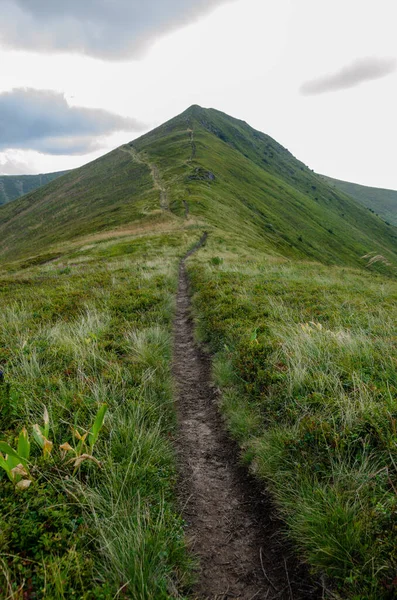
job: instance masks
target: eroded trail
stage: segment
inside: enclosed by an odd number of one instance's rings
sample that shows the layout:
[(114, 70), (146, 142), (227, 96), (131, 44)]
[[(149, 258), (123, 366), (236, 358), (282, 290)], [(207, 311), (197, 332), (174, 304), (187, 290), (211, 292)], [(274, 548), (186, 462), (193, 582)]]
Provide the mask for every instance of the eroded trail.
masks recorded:
[(162, 210), (168, 211), (170, 210), (168, 198), (167, 190), (161, 177), (158, 167), (154, 163), (150, 163), (146, 156), (145, 157), (142, 153), (138, 153), (136, 149), (130, 144), (120, 147), (120, 150), (130, 155), (134, 161), (141, 164), (145, 164), (150, 170), (153, 181), (154, 188), (158, 190), (160, 194), (160, 206)]
[[(280, 525), (272, 515), (272, 510), (267, 499), (255, 483), (238, 464), (236, 446), (227, 438), (217, 407), (216, 393), (211, 384), (209, 358), (195, 345), (193, 336), (194, 328), (190, 313), (189, 287), (184, 259), (180, 265), (174, 345), (174, 375), (177, 387), (179, 428), (178, 449), (184, 518), (187, 523), (187, 531), (194, 553), (200, 557), (200, 567), (197, 584), (193, 591), (193, 597), (199, 599), (219, 600), (288, 599), (301, 600), (316, 599), (321, 597), (309, 580), (303, 568), (299, 566), (279, 534)], [(206, 240), (203, 236), (200, 245)]]

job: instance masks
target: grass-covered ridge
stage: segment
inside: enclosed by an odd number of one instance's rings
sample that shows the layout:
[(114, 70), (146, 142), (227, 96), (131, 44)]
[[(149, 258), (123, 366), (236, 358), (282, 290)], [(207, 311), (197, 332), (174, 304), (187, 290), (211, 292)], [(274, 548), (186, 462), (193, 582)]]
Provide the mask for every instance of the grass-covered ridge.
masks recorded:
[(362, 256), (373, 253), (385, 257), (387, 261), (396, 264), (397, 231), (359, 205), (347, 195), (337, 192), (270, 137), (253, 129), (245, 123), (215, 110), (193, 106), (181, 115), (132, 143), (133, 147), (146, 154), (158, 164), (169, 187), (173, 211), (182, 215), (184, 200), (189, 204), (190, 212), (219, 230), (241, 236), (250, 241), (251, 245), (270, 252), (297, 258), (308, 258), (328, 263), (364, 265)]
[(396, 427), (397, 405), (397, 358), (395, 334), (397, 283), (351, 269), (287, 261), (262, 255), (254, 256), (242, 248), (233, 250), (227, 245), (211, 240), (202, 254), (194, 258), (190, 268), (194, 291), (194, 303), (200, 336), (215, 351), (214, 378), (222, 390), (222, 407), (229, 429), (241, 445), (244, 460), (271, 490), (293, 538), (313, 567), (330, 577), (344, 598), (366, 600), (392, 599), (396, 593), (397, 550), (395, 540), (397, 501), (397, 446)]
[(59, 172), (34, 175), (16, 175), (0, 176), (0, 205), (6, 204), (12, 201), (45, 185), (55, 179), (65, 174), (68, 171), (63, 171)]
[(5, 206), (0, 208), (0, 256), (4, 261), (26, 256), (30, 253), (47, 255), (49, 249), (58, 248), (62, 243), (106, 230), (112, 230), (130, 223), (136, 227), (142, 224), (149, 224), (152, 228), (165, 217), (161, 213), (157, 191), (153, 186), (153, 180), (148, 166), (142, 162), (134, 161), (130, 153), (118, 149), (85, 166), (75, 170), (28, 195)]
[(362, 256), (379, 256), (372, 268), (388, 271), (387, 263), (397, 265), (396, 247), (397, 232), (348, 196), (335, 190), (271, 138), (240, 121), (217, 111), (194, 106), (174, 119), (138, 139), (20, 199), (0, 208), (0, 259), (10, 260), (27, 255), (34, 236), (36, 254), (55, 255), (63, 241), (133, 225), (152, 226), (160, 221), (171, 225), (186, 215), (215, 229), (244, 237), (253, 247), (293, 258), (308, 258), (331, 264), (366, 265)]
[(382, 219), (397, 227), (397, 191), (393, 190), (369, 187), (347, 182), (324, 176), (321, 176), (327, 183), (352, 197), (367, 208), (374, 213), (379, 215)]

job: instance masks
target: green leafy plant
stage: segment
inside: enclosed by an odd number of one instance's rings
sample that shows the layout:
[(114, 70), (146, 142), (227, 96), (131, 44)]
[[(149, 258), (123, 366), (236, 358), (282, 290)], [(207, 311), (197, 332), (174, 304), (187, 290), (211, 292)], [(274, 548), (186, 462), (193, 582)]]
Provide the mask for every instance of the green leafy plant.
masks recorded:
[(96, 444), (101, 429), (103, 425), (105, 415), (107, 411), (107, 405), (103, 404), (99, 408), (93, 424), (89, 430), (82, 434), (78, 430), (77, 428), (73, 430), (73, 435), (78, 441), (74, 448), (67, 442), (63, 443), (60, 448), (65, 457), (68, 452), (73, 452), (75, 456), (67, 462), (72, 463), (76, 470), (84, 461), (88, 460), (94, 462), (97, 466), (101, 467), (101, 463), (93, 456), (94, 445)]
[(42, 428), (37, 424), (33, 425), (33, 436), (35, 440), (42, 449), (44, 458), (47, 459), (51, 454), (53, 446), (53, 442), (49, 440), (49, 415), (46, 407), (45, 406), (43, 418), (44, 424)]
[(28, 465), (30, 454), (30, 443), (28, 434), (26, 428), (23, 428), (18, 437), (17, 450), (15, 450), (7, 443), (3, 441), (0, 442), (0, 467), (4, 469), (8, 477), (12, 483), (16, 484), (16, 487), (20, 489), (26, 489), (30, 486), (31, 482), (28, 470)]

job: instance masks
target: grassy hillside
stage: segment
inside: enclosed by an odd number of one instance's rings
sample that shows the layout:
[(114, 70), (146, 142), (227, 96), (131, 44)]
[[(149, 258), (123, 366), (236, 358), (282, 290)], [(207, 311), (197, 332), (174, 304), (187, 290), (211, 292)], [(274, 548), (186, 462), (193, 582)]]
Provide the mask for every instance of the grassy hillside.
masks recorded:
[(0, 256), (14, 258), (48, 251), (52, 247), (58, 247), (61, 242), (91, 233), (95, 233), (130, 223), (138, 224), (144, 221), (153, 223), (162, 217), (157, 192), (154, 188), (150, 170), (146, 164), (134, 160), (130, 153), (121, 150), (116, 150), (84, 167), (77, 169), (24, 197), (0, 208)]
[(37, 189), (38, 188), (43, 186), (68, 172), (66, 171), (52, 173), (35, 175), (2, 176), (0, 174), (0, 205), (5, 204)]
[(396, 229), (387, 227), (383, 221), (359, 206), (347, 196), (337, 192), (296, 159), (275, 141), (244, 123), (217, 111), (192, 107), (183, 114), (132, 143), (133, 147), (149, 156), (158, 165), (169, 188), (173, 211), (182, 215), (184, 201), (188, 203), (191, 214), (198, 216), (215, 227), (243, 237), (252, 244), (276, 253), (293, 257), (307, 257), (330, 263), (362, 265), (362, 256), (372, 252), (383, 255), (395, 263), (397, 235)]
[(301, 554), (316, 573), (326, 574), (325, 584), (349, 600), (390, 600), (396, 596), (397, 362), (395, 333), (397, 230), (316, 175), (271, 138), (218, 111), (194, 106), (154, 131), (0, 208), (0, 598), (101, 599), (163, 600), (188, 598), (194, 567), (184, 539), (185, 525), (180, 517), (174, 448), (178, 441), (171, 370), (172, 334), (179, 260), (207, 230), (208, 244), (188, 261), (198, 333), (214, 353), (214, 378), (221, 393), (221, 408), (230, 431), (240, 445), (243, 460), (270, 491)]
[(377, 214), (384, 220), (397, 227), (397, 191), (393, 190), (368, 187), (335, 179), (325, 176), (321, 176), (326, 182), (335, 188), (349, 195), (376, 214)]
[(152, 132), (119, 149), (0, 209), (0, 257), (18, 257), (27, 253), (34, 234), (34, 253), (55, 252), (61, 241), (132, 224), (150, 224), (160, 220), (169, 223), (188, 212), (190, 217), (245, 239), (254, 247), (293, 258), (309, 258), (328, 263), (363, 265), (362, 256), (372, 254), (385, 257), (373, 266), (387, 271), (386, 262), (396, 263), (397, 231), (345, 195), (334, 190), (272, 139), (239, 121), (212, 109), (206, 110), (195, 106)]
[[(101, 241), (84, 248), (72, 248), (70, 254), (43, 266), (27, 267), (12, 274), (0, 272), (0, 469), (0, 598), (27, 598), (105, 600), (121, 597), (133, 600), (171, 600), (175, 588), (183, 592), (189, 580), (189, 558), (184, 547), (183, 523), (175, 504), (175, 461), (171, 442), (176, 432), (170, 369), (172, 315), (179, 257), (196, 239), (196, 234), (168, 235), (153, 232), (148, 236)], [(7, 450), (1, 444), (6, 442), (22, 453), (18, 440), (24, 427), (31, 447), (24, 477), (16, 474), (12, 482), (1, 465)], [(91, 431), (98, 412), (106, 404), (107, 411), (95, 445), (81, 443), (81, 437)], [(49, 416), (44, 449), (35, 441), (33, 425), (37, 423), (44, 435), (46, 410)], [(30, 488), (23, 490), (15, 487), (21, 481), (31, 481)]]

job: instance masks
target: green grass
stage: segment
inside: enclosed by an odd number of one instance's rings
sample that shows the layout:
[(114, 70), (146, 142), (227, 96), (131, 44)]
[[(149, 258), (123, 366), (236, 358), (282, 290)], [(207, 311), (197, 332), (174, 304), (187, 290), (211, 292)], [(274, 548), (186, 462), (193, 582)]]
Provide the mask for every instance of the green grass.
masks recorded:
[[(33, 442), (30, 471), (33, 482), (27, 490), (19, 493), (1, 472), (0, 550), (0, 597), (19, 598), (21, 593), (36, 594), (28, 597), (97, 599), (121, 597), (158, 600), (179, 597), (189, 582), (189, 558), (185, 552), (183, 523), (175, 506), (175, 465), (172, 445), (175, 423), (170, 365), (172, 320), (178, 257), (190, 244), (185, 236), (160, 236), (129, 241), (135, 246), (134, 261), (127, 253), (117, 252), (117, 241), (100, 244), (77, 260), (64, 260), (2, 276), (0, 280), (0, 361), (5, 377), (0, 388), (2, 438), (12, 444), (21, 427), (26, 425), (30, 438), (33, 424), (42, 422), (44, 407), (48, 409), (50, 420), (50, 439), (55, 444), (50, 459), (40, 458), (41, 451)], [(72, 428), (79, 427), (81, 432), (90, 427), (99, 405), (108, 404), (108, 413), (93, 454), (103, 467), (85, 461), (76, 472), (61, 456), (59, 445), (67, 442), (73, 445)]]
[(321, 176), (328, 184), (344, 193), (349, 195), (367, 208), (374, 214), (378, 215), (387, 223), (397, 226), (397, 191), (392, 190), (369, 187), (342, 181), (325, 176)]
[[(208, 225), (221, 236), (227, 235), (249, 244), (252, 249), (298, 259), (318, 260), (327, 264), (365, 265), (363, 255), (374, 255), (384, 257), (372, 265), (373, 269), (389, 273), (397, 264), (396, 246), (397, 231), (350, 198), (331, 187), (271, 138), (216, 110), (192, 107), (179, 116), (153, 131), (91, 163), (0, 209), (0, 258), (5, 262), (25, 257), (31, 252), (31, 237), (35, 239), (34, 260), (62, 252), (64, 242), (128, 226), (152, 228), (158, 225), (173, 227), (184, 217), (187, 201), (191, 222)], [(160, 192), (154, 185), (150, 166), (154, 164), (158, 168), (168, 193), (169, 211), (160, 210)]]
[(59, 256), (59, 247), (63, 242), (107, 230), (111, 230), (132, 222), (136, 228), (143, 223), (154, 228), (158, 222), (167, 219), (159, 213), (158, 194), (153, 188), (153, 183), (149, 168), (143, 164), (134, 162), (130, 154), (118, 149), (84, 167), (75, 170), (28, 195), (1, 208), (0, 213), (0, 228), (1, 232), (0, 252), (3, 262), (27, 256), (32, 252), (32, 235), (35, 241), (35, 255), (50, 254), (48, 250), (55, 245)]
[(344, 597), (359, 600), (395, 597), (397, 486), (397, 358), (395, 330), (397, 290), (396, 282), (348, 268), (326, 267), (313, 263), (299, 263), (263, 256), (253, 257), (242, 249), (222, 249), (211, 238), (206, 249), (191, 262), (190, 270), (194, 291), (194, 304), (200, 337), (215, 351), (214, 378), (222, 390), (222, 408), (230, 430), (241, 446), (243, 459), (271, 490), (291, 536), (312, 567), (331, 578)]
[(61, 172), (33, 175), (0, 176), (0, 205), (5, 204), (37, 189), (38, 188), (43, 186), (55, 179), (65, 174), (68, 171), (61, 171)]
[[(387, 259), (374, 267), (387, 272), (385, 261), (396, 266), (396, 251), (397, 231), (347, 196), (336, 191), (269, 137), (253, 129), (246, 124), (214, 110), (192, 107), (188, 111), (132, 143), (137, 150), (144, 153), (160, 167), (164, 180), (170, 191), (173, 212), (181, 216), (184, 210), (183, 199), (188, 202), (191, 215), (212, 226), (220, 237), (230, 236), (247, 244), (252, 248), (297, 259), (307, 258), (331, 264), (365, 265), (362, 256), (373, 252)], [(194, 138), (194, 154), (190, 137), (192, 130)]]
[[(184, 526), (176, 505), (176, 471), (172, 444), (175, 434), (174, 398), (171, 374), (172, 325), (179, 258), (207, 231), (209, 244), (189, 260), (199, 335), (214, 351), (214, 376), (222, 392), (222, 409), (230, 430), (241, 446), (243, 459), (271, 491), (291, 536), (312, 568), (325, 574), (348, 600), (377, 600), (395, 597), (397, 487), (396, 374), (396, 229), (326, 183), (271, 138), (222, 113), (195, 106), (149, 134), (0, 208), (0, 368), (5, 372), (0, 384), (0, 440), (15, 446), (24, 425), (30, 436), (48, 408), (53, 451), (46, 461), (40, 447), (32, 443), (29, 489), (17, 491), (3, 470), (0, 474), (0, 597), (27, 597), (156, 600), (187, 597), (191, 574), (191, 559), (185, 549)], [(109, 406), (93, 455), (102, 467), (87, 458), (77, 469), (62, 456), (60, 444), (77, 444), (75, 430), (88, 432), (102, 404)], [(159, 183), (166, 189), (167, 201), (161, 208)]]

